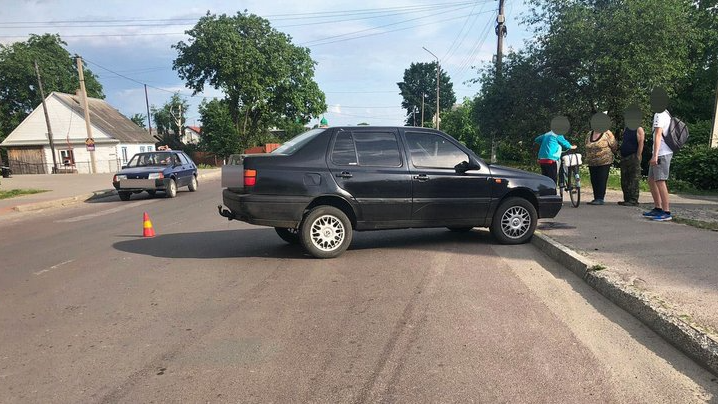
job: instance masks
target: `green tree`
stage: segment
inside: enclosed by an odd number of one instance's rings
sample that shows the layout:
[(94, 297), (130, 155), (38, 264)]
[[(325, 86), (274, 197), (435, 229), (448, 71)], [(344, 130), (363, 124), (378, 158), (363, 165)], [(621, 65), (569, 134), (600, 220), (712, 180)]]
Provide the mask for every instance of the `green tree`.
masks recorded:
[(458, 140), (471, 149), (480, 154), (482, 149), (479, 137), (478, 129), (472, 117), (473, 106), (474, 102), (470, 98), (465, 98), (462, 104), (443, 113), (441, 117), (441, 130)]
[[(425, 95), (424, 104), (424, 122), (432, 122), (436, 112), (437, 62), (429, 63), (412, 63), (409, 68), (405, 70), (402, 82), (397, 83), (403, 98), (402, 106), (406, 111), (408, 115), (406, 122), (407, 125), (412, 125), (416, 122), (420, 123), (421, 119), (422, 93)], [(448, 75), (443, 69), (440, 69), (440, 87), (439, 91), (440, 101), (439, 110), (446, 110), (452, 107), (456, 101), (456, 99), (452, 84)]]
[(146, 128), (146, 115), (145, 115), (141, 113), (134, 113), (130, 118), (130, 120), (138, 126), (142, 128)]
[(195, 93), (201, 92), (207, 84), (224, 92), (226, 104), (243, 145), (248, 145), (255, 139), (266, 135), (269, 128), (283, 121), (297, 119), (305, 123), (326, 110), (325, 96), (314, 80), (315, 62), (311, 59), (309, 49), (293, 45), (289, 36), (274, 29), (267, 20), (255, 15), (241, 12), (234, 16), (208, 14), (200, 19), (194, 27), (186, 32), (190, 37), (188, 42), (182, 41), (173, 46), (179, 53), (173, 64), (179, 75)]
[[(606, 110), (614, 123), (614, 132), (623, 125), (623, 109), (633, 102), (641, 105), (648, 124), (650, 117), (649, 94), (655, 86), (665, 87), (674, 100), (684, 89), (684, 82), (696, 72), (697, 65), (691, 57), (702, 48), (694, 44), (700, 37), (700, 31), (692, 20), (693, 2), (689, 0), (529, 0), (533, 11), (524, 21), (536, 34), (523, 50), (507, 55), (502, 77), (495, 77), (492, 66), (488, 66), (477, 81), (482, 85), (473, 110), (482, 133), (495, 134), (509, 149), (549, 129), (550, 118), (557, 115), (567, 115), (572, 125), (573, 142), (579, 142), (588, 130), (591, 114)], [(531, 148), (527, 146), (519, 150), (524, 159), (532, 155)]]
[[(48, 34), (40, 35), (31, 34), (27, 41), (14, 43), (6, 45), (0, 44), (0, 142), (42, 101), (37, 83), (37, 78), (33, 62), (37, 60), (43, 83), (43, 88), (46, 95), (54, 91), (74, 94), (79, 87), (79, 80), (75, 60), (65, 48), (67, 44), (57, 35)], [(88, 96), (98, 98), (104, 98), (102, 86), (93, 72), (85, 67), (84, 76)]]
[(204, 100), (199, 107), (200, 118), (202, 122), (202, 136), (200, 142), (200, 147), (204, 150), (211, 152), (220, 157), (225, 158), (232, 154), (237, 153), (241, 151), (240, 138), (231, 116), (229, 108), (225, 100), (213, 99), (209, 101)]
[(184, 129), (186, 121), (186, 115), (189, 105), (186, 99), (182, 98), (178, 93), (174, 93), (168, 101), (161, 107), (151, 106), (151, 112), (156, 132), (155, 136), (158, 140), (158, 145), (166, 145), (174, 149), (180, 149), (184, 146), (181, 141), (180, 137)]

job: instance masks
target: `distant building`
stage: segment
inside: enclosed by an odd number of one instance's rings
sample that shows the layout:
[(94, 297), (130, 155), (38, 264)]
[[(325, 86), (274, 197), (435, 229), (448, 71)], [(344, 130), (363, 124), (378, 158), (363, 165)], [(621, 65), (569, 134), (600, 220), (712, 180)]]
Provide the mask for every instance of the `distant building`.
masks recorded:
[(319, 127), (322, 128), (327, 128), (329, 126), (328, 123), (328, 122), (325, 117), (322, 117)]
[[(97, 173), (112, 173), (118, 171), (135, 153), (154, 150), (156, 140), (145, 130), (138, 126), (102, 99), (88, 98), (92, 131), (95, 147), (95, 157)], [(46, 101), (53, 137), (58, 168), (60, 172), (72, 172), (87, 173), (91, 172), (91, 159), (86, 147), (87, 134), (81, 97), (75, 95), (53, 92), (47, 96)], [(53, 160), (44, 113), (40, 103), (7, 137), (0, 145), (7, 149), (9, 164), (14, 174), (39, 174), (52, 172)]]
[(186, 126), (183, 131), (180, 141), (185, 144), (198, 144), (200, 140), (201, 132), (201, 128), (196, 126)]

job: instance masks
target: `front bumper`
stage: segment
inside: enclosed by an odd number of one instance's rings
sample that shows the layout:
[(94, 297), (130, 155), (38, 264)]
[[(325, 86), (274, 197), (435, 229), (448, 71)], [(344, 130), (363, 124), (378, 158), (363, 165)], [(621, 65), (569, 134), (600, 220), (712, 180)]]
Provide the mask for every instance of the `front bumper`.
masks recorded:
[(173, 179), (169, 178), (164, 178), (160, 179), (123, 179), (117, 182), (113, 182), (114, 188), (119, 191), (128, 191), (137, 192), (149, 190), (166, 190), (169, 186), (169, 182)]
[(542, 196), (538, 197), (538, 214), (540, 219), (547, 218), (552, 218), (556, 216), (560, 210), (562, 206), (563, 201), (561, 196), (555, 195), (550, 195), (548, 196)]
[(229, 210), (229, 212), (223, 212), (220, 206), (220, 215), (226, 217), (231, 220), (239, 220), (252, 224), (275, 227), (296, 228), (301, 221), (305, 210), (312, 198), (306, 197), (267, 195), (239, 194), (224, 188), (223, 193), (223, 203)]

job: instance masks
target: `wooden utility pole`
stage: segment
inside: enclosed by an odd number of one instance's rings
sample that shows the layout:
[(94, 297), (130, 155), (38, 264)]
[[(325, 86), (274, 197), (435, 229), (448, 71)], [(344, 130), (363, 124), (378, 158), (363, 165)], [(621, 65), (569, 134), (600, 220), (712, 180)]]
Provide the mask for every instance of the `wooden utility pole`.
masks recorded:
[(93, 147), (89, 150), (91, 162), (91, 173), (97, 173), (95, 154), (94, 155), (94, 140), (92, 134), (92, 130), (90, 121), (89, 106), (86, 89), (84, 78), (83, 66), (82, 59), (79, 55), (76, 59), (77, 63), (77, 67), (79, 75), (80, 87), (81, 92), (83, 101), (84, 117), (86, 126), (87, 136), (88, 141), (86, 143), (90, 141), (93, 145)]
[(45, 96), (40, 74), (39, 68), (37, 60), (35, 60), (34, 65), (37, 77), (38, 83), (38, 87), (40, 92), (48, 134), (49, 142), (51, 150), (52, 155), (53, 165), (52, 173), (55, 174), (58, 172), (56, 152), (55, 151), (53, 134), (52, 131), (48, 111), (46, 105)]
[(440, 117), (439, 115), (440, 105), (439, 101), (440, 83), (440, 64), (438, 56), (437, 56), (432, 52), (423, 46), (422, 48), (436, 58), (437, 64), (437, 87), (436, 92), (437, 90), (436, 103), (436, 117), (435, 115), (436, 123), (436, 129), (439, 130)]
[(146, 102), (147, 114), (148, 127), (150, 136), (152, 136), (152, 132), (151, 119), (149, 104), (148, 99), (147, 85), (145, 83), (144, 86)]
[(424, 105), (425, 97), (426, 97), (425, 93), (422, 93), (422, 101), (421, 118), (421, 127), (424, 127)]
[(717, 79), (716, 92), (716, 97), (714, 109), (712, 128), (711, 135), (710, 146), (714, 148), (718, 148), (718, 81)]

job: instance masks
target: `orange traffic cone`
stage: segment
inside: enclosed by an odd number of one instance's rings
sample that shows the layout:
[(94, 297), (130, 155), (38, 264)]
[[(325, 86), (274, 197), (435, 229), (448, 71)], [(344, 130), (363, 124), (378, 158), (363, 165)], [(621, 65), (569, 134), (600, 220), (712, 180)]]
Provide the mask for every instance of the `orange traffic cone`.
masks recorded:
[(147, 212), (144, 212), (143, 219), (143, 237), (153, 237), (155, 236), (155, 232), (154, 230), (148, 214)]

